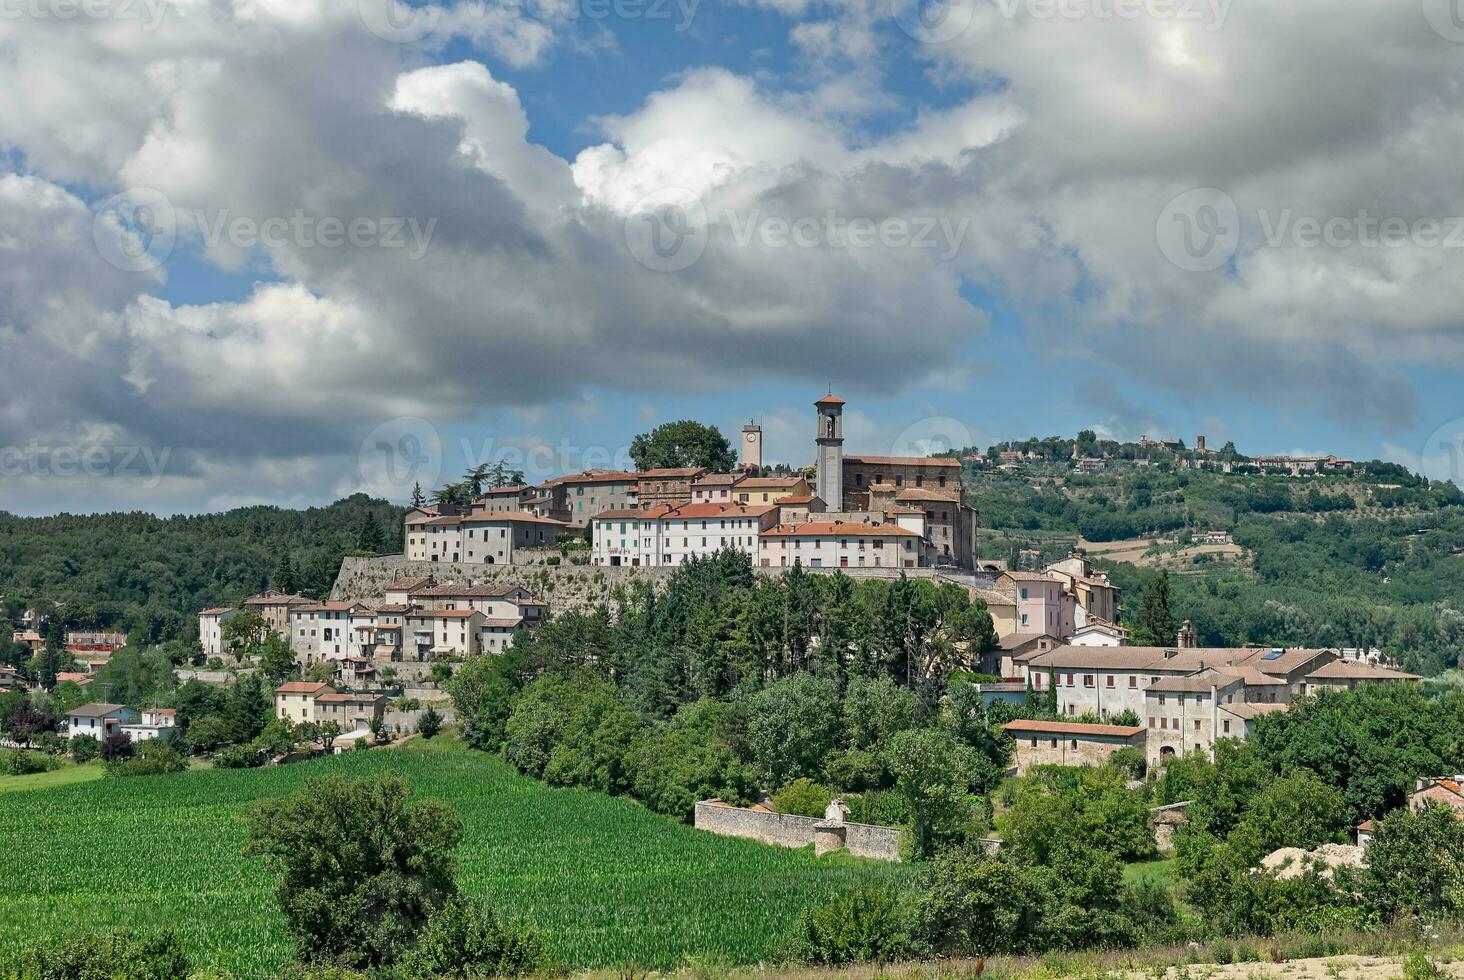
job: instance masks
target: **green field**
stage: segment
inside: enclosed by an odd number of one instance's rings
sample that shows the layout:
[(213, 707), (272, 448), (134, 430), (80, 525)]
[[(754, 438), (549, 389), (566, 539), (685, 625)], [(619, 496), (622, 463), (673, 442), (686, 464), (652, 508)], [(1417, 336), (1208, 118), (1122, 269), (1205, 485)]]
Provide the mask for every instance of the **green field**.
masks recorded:
[(7, 954), (32, 941), (85, 928), (128, 925), (173, 926), (189, 942), (196, 963), (247, 976), (269, 975), (292, 955), (262, 866), (241, 857), (243, 804), (296, 790), (312, 775), (335, 771), (356, 775), (394, 768), (410, 781), (415, 794), (444, 798), (466, 822), (460, 876), (466, 891), (536, 923), (561, 961), (572, 967), (630, 964), (656, 968), (695, 959), (754, 964), (773, 949), (798, 909), (855, 880), (903, 877), (907, 868), (851, 859), (814, 861), (811, 851), (791, 851), (706, 834), (652, 814), (634, 803), (581, 791), (554, 789), (515, 773), (499, 761), (442, 739), (401, 749), (355, 753), (267, 770), (212, 770), (143, 778), (115, 778), (0, 794), (0, 848), (6, 863), (0, 906), (0, 948)]

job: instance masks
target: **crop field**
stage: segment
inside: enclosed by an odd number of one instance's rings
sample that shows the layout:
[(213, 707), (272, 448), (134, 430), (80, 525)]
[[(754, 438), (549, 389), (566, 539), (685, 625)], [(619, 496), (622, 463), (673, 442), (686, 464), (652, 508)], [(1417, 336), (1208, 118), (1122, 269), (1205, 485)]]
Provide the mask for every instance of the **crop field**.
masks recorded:
[(46, 937), (92, 927), (173, 926), (189, 943), (196, 964), (243, 976), (269, 976), (292, 956), (262, 864), (241, 857), (244, 830), (239, 811), (253, 801), (292, 792), (310, 776), (338, 770), (354, 776), (394, 768), (410, 782), (415, 795), (443, 798), (460, 812), (466, 829), (458, 857), (464, 890), (537, 925), (560, 960), (569, 966), (671, 966), (691, 960), (751, 964), (771, 953), (800, 908), (845, 885), (876, 878), (897, 879), (907, 868), (845, 858), (815, 860), (811, 854), (709, 835), (650, 813), (632, 802), (544, 786), (493, 759), (440, 739), (401, 749), (356, 753), (264, 770), (209, 770), (154, 777), (100, 779), (88, 783), (0, 794), (0, 854), (5, 855), (4, 889), (0, 896), (0, 955)]

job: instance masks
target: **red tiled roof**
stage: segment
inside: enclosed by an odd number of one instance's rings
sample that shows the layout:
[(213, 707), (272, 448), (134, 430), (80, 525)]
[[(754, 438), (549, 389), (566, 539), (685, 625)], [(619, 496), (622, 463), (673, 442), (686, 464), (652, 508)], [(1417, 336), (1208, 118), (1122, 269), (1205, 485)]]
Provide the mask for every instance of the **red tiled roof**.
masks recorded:
[(1003, 728), (1009, 731), (1035, 732), (1072, 735), (1104, 736), (1129, 738), (1145, 732), (1144, 726), (1126, 726), (1019, 719), (1005, 724)]
[(638, 480), (662, 478), (693, 478), (707, 472), (705, 467), (690, 466), (692, 467), (664, 468), (658, 468), (639, 471), (635, 475)]
[(217, 607), (206, 609), (199, 613), (200, 616), (216, 616), (236, 612), (235, 608), (229, 607)]
[(830, 393), (817, 400), (814, 405), (842, 405), (846, 404), (845, 400), (834, 396)]
[(891, 523), (879, 524), (870, 524), (834, 521), (812, 521), (801, 524), (780, 524), (762, 533), (766, 537), (864, 537), (891, 536), (919, 538), (917, 533)]
[(307, 681), (289, 681), (278, 686), (274, 691), (278, 694), (314, 694), (324, 691), (333, 693), (333, 689), (325, 684)]
[(844, 462), (869, 465), (910, 466), (922, 466), (959, 469), (960, 465), (959, 460), (943, 457), (912, 457), (856, 455), (845, 455)]

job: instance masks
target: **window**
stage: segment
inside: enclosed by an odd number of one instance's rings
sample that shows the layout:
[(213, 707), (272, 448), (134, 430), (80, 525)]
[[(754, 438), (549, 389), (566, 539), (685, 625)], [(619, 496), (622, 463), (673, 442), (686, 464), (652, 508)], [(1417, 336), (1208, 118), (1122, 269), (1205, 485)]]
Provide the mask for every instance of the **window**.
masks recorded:
[(1200, 720), (1196, 719), (1194, 722), (1194, 727), (1196, 731), (1200, 730), (1201, 724)]
[(1136, 689), (1137, 685), (1137, 677), (1130, 675), (1128, 679), (1129, 683), (1128, 685), (1130, 689)]
[(1106, 680), (1106, 686), (1111, 689), (1115, 686), (1115, 678), (1111, 675), (1107, 675)]
[(1230, 731), (1230, 723), (1227, 719), (1222, 722), (1223, 726), (1223, 731), (1228, 734)]
[(1078, 742), (1075, 738), (1070, 741), (1070, 748), (1074, 750), (1078, 749)]

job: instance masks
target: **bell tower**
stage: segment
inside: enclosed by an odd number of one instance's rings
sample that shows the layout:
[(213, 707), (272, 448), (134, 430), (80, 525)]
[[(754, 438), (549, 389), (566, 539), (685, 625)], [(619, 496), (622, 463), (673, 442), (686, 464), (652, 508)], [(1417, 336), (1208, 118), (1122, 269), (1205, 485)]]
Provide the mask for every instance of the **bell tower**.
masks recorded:
[(843, 443), (842, 413), (845, 402), (830, 393), (814, 403), (818, 412), (816, 484), (815, 493), (822, 499), (829, 510), (840, 511), (844, 510), (842, 481)]
[(762, 464), (762, 428), (754, 421), (749, 421), (742, 429), (742, 441), (741, 454), (742, 466), (747, 469), (760, 471)]

